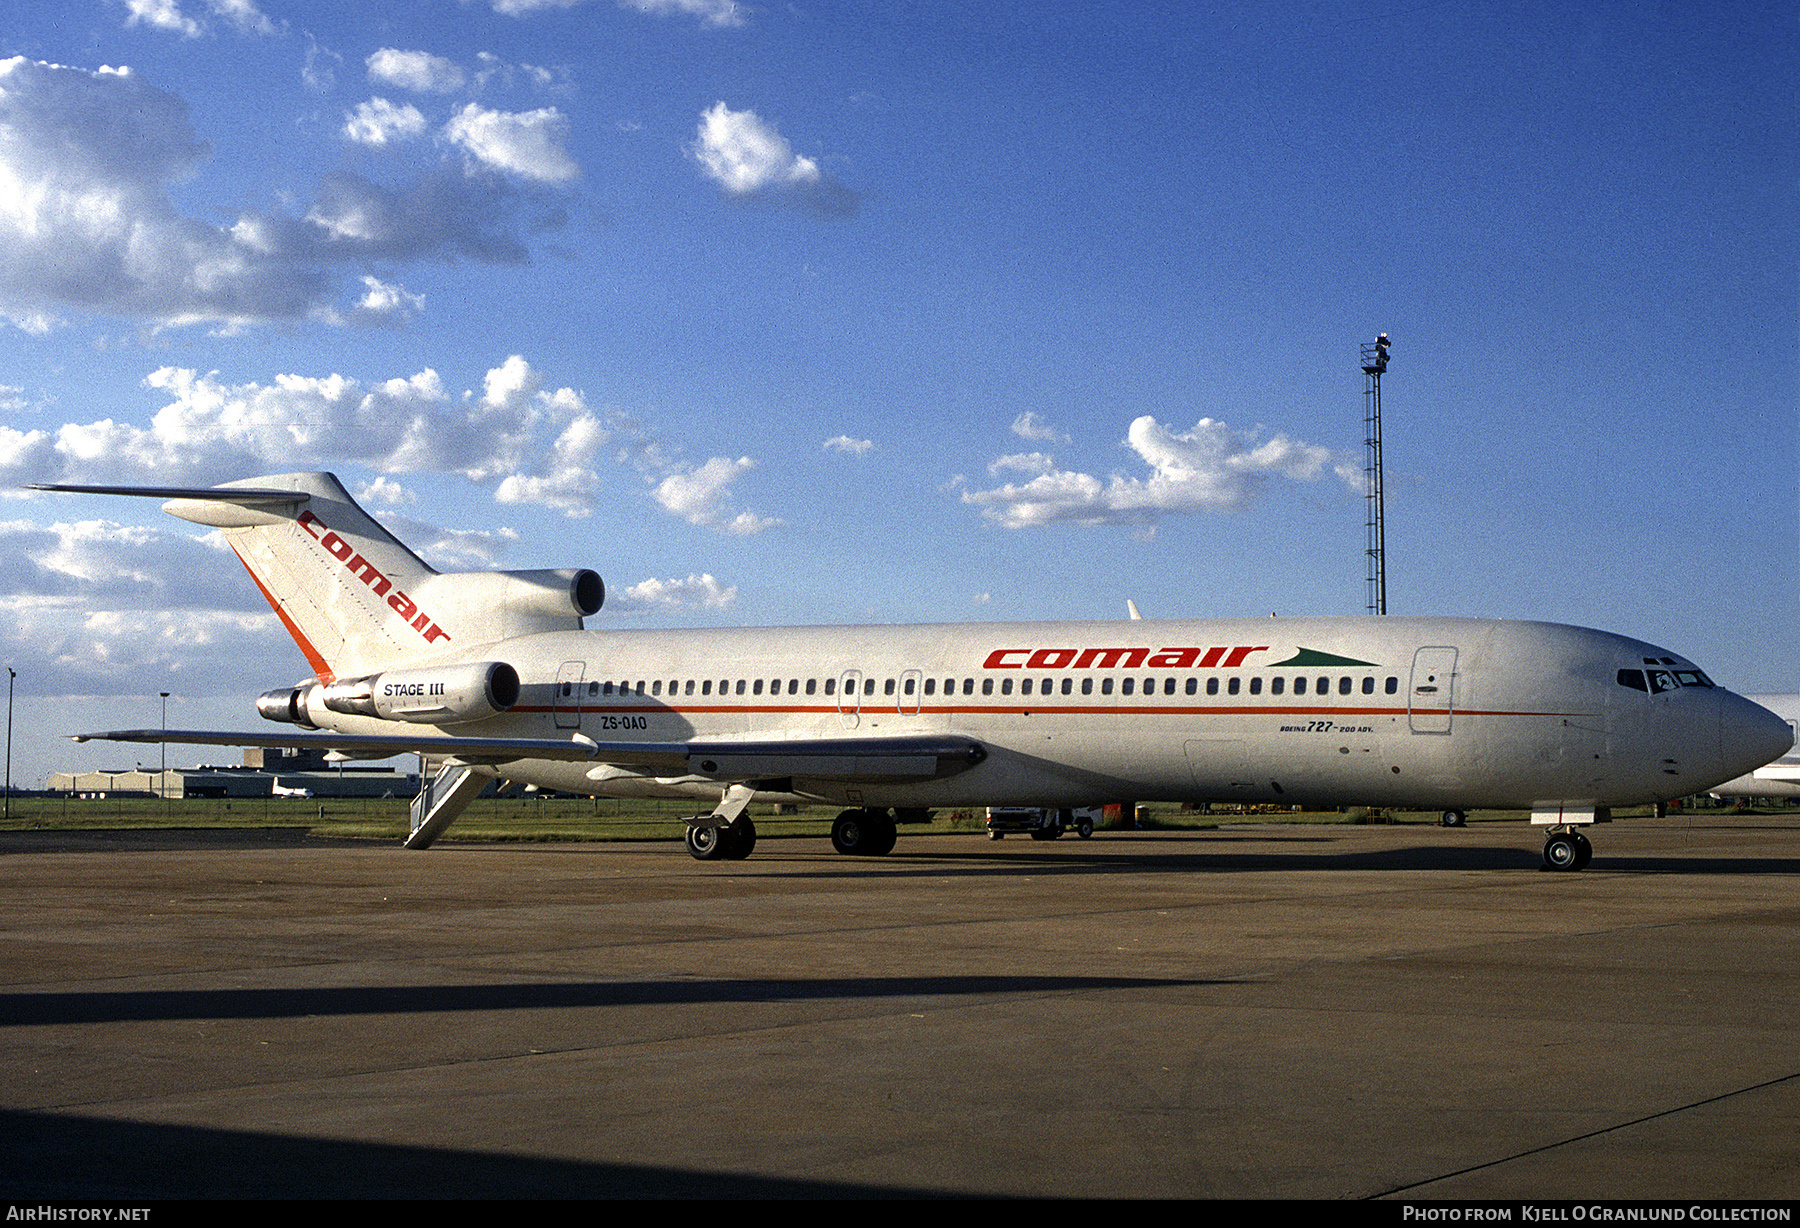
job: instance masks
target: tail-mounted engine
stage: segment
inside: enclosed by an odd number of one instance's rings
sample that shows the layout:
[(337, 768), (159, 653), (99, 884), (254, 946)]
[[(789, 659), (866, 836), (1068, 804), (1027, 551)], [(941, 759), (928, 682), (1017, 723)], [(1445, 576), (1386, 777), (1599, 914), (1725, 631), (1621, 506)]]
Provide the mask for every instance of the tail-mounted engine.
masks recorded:
[(520, 700), (519, 676), (513, 666), (502, 662), (479, 663), (400, 669), (363, 677), (266, 692), (257, 701), (257, 710), (266, 719), (318, 728), (320, 711), (439, 726), (482, 720), (507, 711)]

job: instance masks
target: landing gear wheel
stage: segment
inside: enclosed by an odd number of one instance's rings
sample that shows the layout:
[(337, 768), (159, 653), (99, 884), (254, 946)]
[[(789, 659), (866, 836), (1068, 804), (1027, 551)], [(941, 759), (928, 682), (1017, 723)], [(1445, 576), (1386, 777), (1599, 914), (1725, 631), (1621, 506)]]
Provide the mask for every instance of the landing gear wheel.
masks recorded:
[(1593, 849), (1590, 841), (1582, 834), (1578, 832), (1572, 834), (1578, 849), (1576, 864), (1573, 868), (1577, 870), (1584, 869), (1591, 860)]
[(1458, 810), (1448, 810), (1442, 813), (1441, 826), (1448, 828), (1466, 826), (1467, 821), (1465, 812)]
[(838, 852), (848, 855), (881, 855), (890, 851), (896, 842), (897, 834), (893, 820), (884, 810), (852, 809), (841, 813), (835, 821), (832, 830), (832, 843)]
[(686, 850), (696, 859), (705, 861), (725, 859), (734, 855), (735, 842), (728, 827), (719, 824), (695, 823), (688, 825), (685, 837)]
[(886, 811), (867, 811), (874, 837), (868, 850), (870, 855), (884, 855), (892, 851), (897, 842), (897, 830), (894, 818)]
[(1551, 835), (1546, 841), (1543, 854), (1546, 868), (1559, 871), (1572, 871), (1580, 869), (1585, 863), (1581, 853), (1581, 845), (1586, 843), (1585, 839), (1574, 833), (1563, 832)]
[(726, 830), (730, 851), (725, 855), (728, 859), (741, 860), (748, 857), (756, 845), (757, 835), (754, 825), (749, 815), (745, 814), (736, 819)]

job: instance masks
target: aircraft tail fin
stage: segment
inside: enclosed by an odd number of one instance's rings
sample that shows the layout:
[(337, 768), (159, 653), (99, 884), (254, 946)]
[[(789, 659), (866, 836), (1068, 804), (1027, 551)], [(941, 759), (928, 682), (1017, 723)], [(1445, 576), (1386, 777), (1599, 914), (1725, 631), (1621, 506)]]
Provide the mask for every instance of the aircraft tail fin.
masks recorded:
[(408, 659), (454, 657), (457, 651), (532, 632), (581, 629), (583, 617), (599, 610), (605, 593), (599, 575), (584, 569), (439, 574), (365, 512), (332, 473), (297, 473), (247, 479), (205, 488), (172, 488), (47, 485), (36, 489), (163, 497), (165, 510), (184, 519), (219, 528), (316, 673), (324, 681), (368, 674)]

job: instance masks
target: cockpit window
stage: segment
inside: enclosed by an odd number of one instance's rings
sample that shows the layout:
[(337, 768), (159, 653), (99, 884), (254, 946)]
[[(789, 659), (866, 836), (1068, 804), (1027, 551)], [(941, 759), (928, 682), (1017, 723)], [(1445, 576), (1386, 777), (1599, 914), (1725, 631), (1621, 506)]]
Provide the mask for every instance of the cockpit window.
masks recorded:
[[(1702, 671), (1687, 669), (1652, 669), (1648, 670), (1622, 669), (1617, 672), (1617, 684), (1628, 688), (1655, 694), (1665, 693), (1681, 688), (1690, 687), (1711, 688), (1715, 685)], [(1647, 659), (1646, 664), (1656, 664)]]

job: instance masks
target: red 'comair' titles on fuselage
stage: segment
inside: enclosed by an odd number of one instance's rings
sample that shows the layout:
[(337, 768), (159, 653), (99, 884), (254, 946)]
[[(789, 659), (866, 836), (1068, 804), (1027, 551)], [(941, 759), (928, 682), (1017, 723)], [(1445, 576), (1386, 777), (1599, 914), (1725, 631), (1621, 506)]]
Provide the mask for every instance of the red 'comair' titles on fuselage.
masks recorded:
[(993, 650), (984, 661), (984, 668), (1045, 670), (1066, 669), (1144, 669), (1237, 668), (1253, 653), (1268, 651), (1269, 646), (1212, 646), (1208, 647), (1167, 647), (1154, 650), (1138, 647), (1038, 648), (1010, 648)]
[[(388, 605), (430, 644), (438, 639), (450, 640), (449, 634), (436, 624), (408, 595), (394, 587), (390, 579), (310, 511), (302, 511), (297, 523), (330, 554), (374, 591), (377, 596), (385, 597)], [(313, 526), (325, 531), (322, 537)]]

